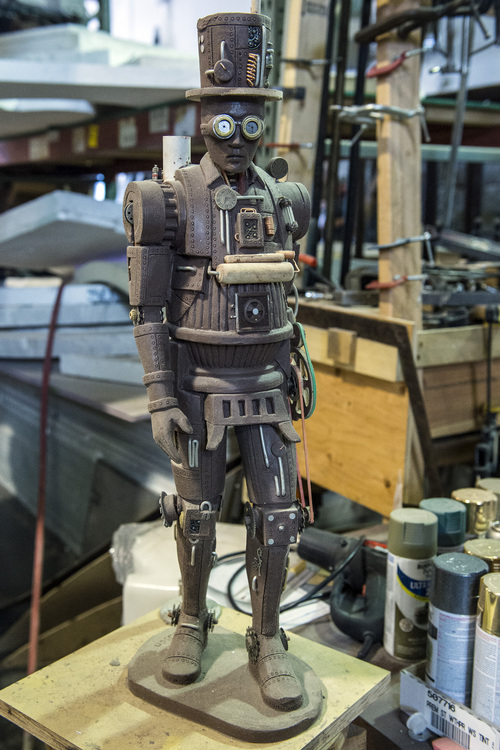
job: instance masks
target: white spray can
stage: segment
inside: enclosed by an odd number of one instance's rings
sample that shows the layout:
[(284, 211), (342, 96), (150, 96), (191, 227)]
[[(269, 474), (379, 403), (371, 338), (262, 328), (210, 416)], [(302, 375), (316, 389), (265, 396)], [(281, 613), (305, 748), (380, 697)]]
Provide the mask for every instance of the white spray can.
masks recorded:
[(428, 592), (431, 578), (432, 562), (437, 550), (437, 517), (431, 512), (417, 508), (403, 508), (392, 511), (389, 521), (387, 576), (384, 628), (384, 647), (391, 656), (401, 659), (414, 661), (425, 658), (428, 620)]

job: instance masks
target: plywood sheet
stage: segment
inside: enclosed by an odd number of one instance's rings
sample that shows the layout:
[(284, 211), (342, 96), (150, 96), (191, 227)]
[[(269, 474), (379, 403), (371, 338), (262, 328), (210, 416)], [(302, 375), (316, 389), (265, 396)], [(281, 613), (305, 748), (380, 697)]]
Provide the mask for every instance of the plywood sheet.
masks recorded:
[[(432, 434), (434, 438), (476, 431), (483, 425), (486, 402), (487, 367), (485, 362), (465, 362), (446, 365), (423, 368), (424, 397)], [(495, 409), (500, 403), (500, 360), (494, 360), (492, 364), (492, 404)]]
[[(0, 692), (0, 713), (41, 739), (57, 750), (148, 750), (152, 747), (182, 750), (210, 750), (235, 746), (235, 741), (209, 729), (205, 729), (148, 704), (132, 695), (126, 685), (126, 666), (140, 646), (151, 637), (163, 631), (165, 626), (155, 612), (108, 635), (67, 657), (5, 689)], [(342, 653), (292, 634), (289, 649), (310, 664), (327, 689), (326, 711), (314, 726), (296, 738), (282, 742), (260, 745), (278, 750), (301, 748), (311, 750), (326, 750), (340, 732), (374, 700), (384, 692), (390, 680), (388, 672)], [(220, 625), (243, 635), (251, 619), (230, 610), (224, 610)], [(256, 748), (255, 744), (238, 741), (238, 748)]]
[[(312, 481), (320, 485), (388, 516), (393, 507), (394, 496), (399, 484), (404, 478), (407, 437), (408, 403), (407, 387), (403, 384), (389, 383), (350, 372), (321, 365), (315, 365), (318, 394), (315, 414), (306, 422), (306, 430)], [(298, 450), (302, 475), (306, 472), (303, 452), (300, 445)]]

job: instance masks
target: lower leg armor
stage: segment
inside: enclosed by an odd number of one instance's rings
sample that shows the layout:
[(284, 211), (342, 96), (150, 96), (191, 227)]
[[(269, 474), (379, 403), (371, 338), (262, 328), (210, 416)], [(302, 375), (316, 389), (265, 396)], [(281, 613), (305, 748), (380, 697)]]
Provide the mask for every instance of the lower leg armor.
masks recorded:
[[(206, 645), (208, 631), (215, 623), (212, 613), (207, 612), (206, 597), (209, 577), (214, 560), (216, 511), (208, 510), (209, 502), (200, 506), (182, 501), (183, 510), (176, 528), (177, 551), (182, 581), (182, 606), (171, 613), (172, 623), (177, 626), (162, 667), (162, 674), (168, 680), (175, 683), (188, 684), (193, 682), (199, 677), (201, 670), (201, 658)], [(205, 504), (207, 509), (202, 509)]]
[[(303, 699), (301, 686), (294, 673), (287, 651), (287, 640), (285, 634), (279, 627), (279, 611), (280, 599), (285, 581), (288, 558), (289, 544), (277, 544), (275, 539), (271, 539), (272, 545), (263, 533), (262, 538), (268, 543), (261, 543), (257, 537), (249, 536), (247, 543), (247, 572), (250, 586), (253, 618), (253, 627), (248, 629), (246, 638), (251, 671), (258, 682), (264, 702), (276, 709), (286, 711), (297, 709), (302, 705)], [(279, 510), (275, 515), (283, 513)]]

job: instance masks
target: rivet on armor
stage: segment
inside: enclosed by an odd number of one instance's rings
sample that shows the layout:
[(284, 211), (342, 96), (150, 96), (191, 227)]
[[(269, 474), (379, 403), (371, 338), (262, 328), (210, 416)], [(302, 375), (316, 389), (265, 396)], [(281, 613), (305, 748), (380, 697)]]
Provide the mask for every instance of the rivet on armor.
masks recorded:
[(284, 449), (284, 445), (281, 441), (277, 441), (272, 444), (271, 450), (274, 456), (279, 457), (283, 454)]

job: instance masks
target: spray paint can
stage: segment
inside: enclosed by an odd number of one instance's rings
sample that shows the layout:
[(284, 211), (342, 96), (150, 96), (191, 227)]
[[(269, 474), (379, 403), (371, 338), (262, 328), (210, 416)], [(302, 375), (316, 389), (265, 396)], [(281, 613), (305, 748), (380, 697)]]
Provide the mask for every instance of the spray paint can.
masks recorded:
[(421, 501), (419, 507), (435, 514), (438, 520), (438, 528), (437, 555), (456, 551), (462, 552), (465, 539), (466, 519), (466, 510), (465, 505), (449, 498), (429, 498)]
[(500, 573), (489, 573), (481, 579), (478, 604), (478, 614), (476, 624), (472, 695), (471, 707), (475, 715), (500, 725)]
[(486, 538), (500, 540), (500, 521), (496, 520), (490, 527), (486, 535)]
[(489, 572), (500, 572), (500, 540), (487, 538), (469, 540), (464, 546), (464, 552), (477, 557), (483, 560), (488, 564)]
[(480, 489), (486, 490), (492, 492), (496, 495), (497, 499), (497, 515), (496, 520), (499, 521), (500, 505), (500, 478), (495, 477), (491, 477), (481, 478), (478, 477), (476, 481), (476, 487)]
[(471, 698), (475, 631), (478, 596), (481, 577), (488, 573), (487, 562), (458, 551), (437, 556), (432, 564), (432, 578), (429, 593), (429, 619), (427, 649), (426, 678), (427, 684), (445, 693), (456, 701), (469, 706)]
[(392, 511), (389, 518), (387, 575), (384, 629), (384, 647), (390, 655), (403, 660), (416, 660), (425, 658), (427, 634), (428, 608), (428, 591), (431, 578), (432, 562), (437, 550), (437, 517), (428, 511), (417, 508), (403, 508)]
[(484, 537), (488, 531), (491, 524), (496, 520), (497, 510), (497, 498), (494, 492), (476, 488), (463, 488), (452, 491), (452, 499), (461, 502), (466, 506), (467, 514), (466, 538), (471, 538)]

